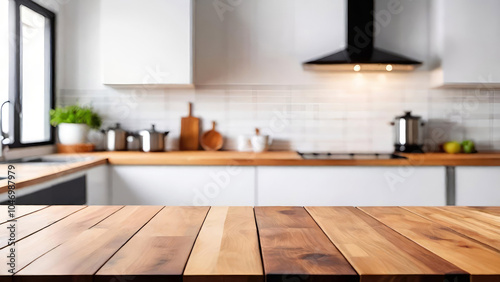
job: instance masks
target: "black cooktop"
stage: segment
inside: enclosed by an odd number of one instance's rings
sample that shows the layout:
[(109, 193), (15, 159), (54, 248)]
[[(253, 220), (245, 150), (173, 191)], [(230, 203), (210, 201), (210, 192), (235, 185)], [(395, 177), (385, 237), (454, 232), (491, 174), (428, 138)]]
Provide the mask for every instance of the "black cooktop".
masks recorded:
[(392, 153), (342, 153), (320, 152), (297, 152), (303, 159), (314, 159), (337, 160), (360, 160), (381, 159), (407, 159), (406, 157)]

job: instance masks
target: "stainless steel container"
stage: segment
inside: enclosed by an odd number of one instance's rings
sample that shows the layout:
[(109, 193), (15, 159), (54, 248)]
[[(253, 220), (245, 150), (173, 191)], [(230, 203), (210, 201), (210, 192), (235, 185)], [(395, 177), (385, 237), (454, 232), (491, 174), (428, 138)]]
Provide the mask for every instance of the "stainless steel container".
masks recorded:
[(395, 152), (407, 152), (420, 153), (424, 151), (422, 149), (423, 145), (424, 122), (422, 121), (420, 116), (412, 116), (411, 111), (407, 111), (404, 115), (396, 117), (394, 121), (390, 124), (394, 126), (395, 146)]
[(155, 130), (155, 125), (152, 125), (152, 128), (148, 130), (143, 130), (139, 131), (140, 144), (142, 152), (158, 152), (165, 151), (165, 138), (168, 134), (168, 132), (159, 132)]
[(119, 123), (117, 123), (114, 127), (110, 127), (106, 132), (106, 150), (111, 151), (122, 151), (127, 150), (127, 140), (128, 132), (122, 129)]
[(134, 133), (130, 133), (127, 138), (127, 150), (130, 151), (139, 151), (141, 150), (140, 139), (138, 135)]

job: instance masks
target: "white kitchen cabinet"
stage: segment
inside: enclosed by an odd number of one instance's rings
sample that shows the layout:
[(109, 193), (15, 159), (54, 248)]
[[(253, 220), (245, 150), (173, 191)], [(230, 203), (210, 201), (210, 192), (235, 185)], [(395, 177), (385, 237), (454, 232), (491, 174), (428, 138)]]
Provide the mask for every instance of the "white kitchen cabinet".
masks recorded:
[(367, 206), (410, 205), (420, 206), (425, 205), (445, 205), (446, 198), (445, 185), (445, 167), (440, 167), (257, 167), (257, 205), (264, 206), (274, 205), (313, 206)]
[(113, 85), (147, 85), (151, 84), (172, 85), (189, 85), (193, 84), (192, 73), (193, 66), (192, 51), (192, 28), (193, 0), (102, 0), (100, 9), (101, 31), (101, 57), (103, 72), (103, 83)]
[(497, 13), (500, 9), (500, 0), (485, 0), (478, 2), (467, 0), (440, 0), (434, 3), (437, 10), (435, 31), (437, 30), (436, 39), (440, 45), (442, 73), (438, 74), (437, 83), (446, 86), (456, 86), (473, 87), (483, 85), (500, 85), (500, 38), (500, 18)]
[(456, 187), (456, 205), (463, 206), (500, 206), (500, 167), (468, 167), (455, 167)]
[(119, 205), (150, 205), (215, 206), (223, 205), (238, 206), (255, 206), (255, 168), (238, 166), (110, 166), (111, 174), (112, 204)]
[(109, 186), (110, 183), (109, 178), (109, 170), (108, 165), (99, 165), (101, 166), (94, 167), (86, 171), (87, 202), (88, 205), (109, 205), (111, 200), (110, 195), (111, 190)]

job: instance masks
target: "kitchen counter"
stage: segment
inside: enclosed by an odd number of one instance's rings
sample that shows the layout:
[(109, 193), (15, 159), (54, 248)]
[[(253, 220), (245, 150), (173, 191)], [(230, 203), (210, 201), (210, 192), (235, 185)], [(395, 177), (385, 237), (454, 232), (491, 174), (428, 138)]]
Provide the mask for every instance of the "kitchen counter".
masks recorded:
[[(15, 276), (11, 276), (7, 264), (0, 268), (0, 281), (185, 281), (189, 282), (216, 281), (254, 282), (294, 280), (307, 281), (494, 281), (500, 280), (500, 211), (498, 207), (224, 207), (105, 206), (50, 206), (30, 208), (19, 207), (16, 224), (17, 231)], [(7, 257), (10, 251), (6, 246), (7, 232), (2, 232), (0, 256)], [(0, 227), (4, 230), (9, 222), (3, 222)]]
[[(54, 162), (54, 163), (47, 162), (41, 163), (13, 163), (14, 169), (11, 170), (15, 173), (15, 179), (11, 180), (14, 181), (17, 189), (18, 189), (52, 180), (62, 176), (67, 175), (107, 163), (107, 159), (96, 155), (97, 156), (78, 158), (81, 156), (75, 156), (76, 157), (74, 161), (63, 163)], [(9, 179), (2, 179), (0, 182), (0, 193), (4, 193), (8, 191)], [(0, 164), (0, 176), (7, 177), (9, 164)], [(70, 158), (73, 156), (63, 156)]]
[[(136, 152), (99, 152), (80, 154), (58, 154), (50, 157), (57, 157), (81, 159), (77, 161), (65, 163), (14, 163), (16, 175), (16, 189), (38, 184), (46, 181), (108, 163), (114, 165), (143, 165), (214, 166), (500, 166), (500, 153), (458, 154), (453, 155), (441, 153), (411, 154), (402, 154), (408, 159), (350, 159), (324, 160), (302, 159), (298, 153), (290, 151), (279, 151), (258, 153), (225, 151), (212, 152), (202, 151), (175, 151), (171, 152), (150, 153)], [(3, 178), (0, 182), (0, 193), (7, 192), (8, 180)], [(7, 176), (8, 170), (8, 164), (0, 164), (0, 176)]]
[(290, 151), (279, 151), (258, 153), (226, 151), (213, 152), (201, 151), (175, 151), (171, 152), (150, 153), (136, 152), (101, 152), (91, 153), (90, 155), (106, 158), (110, 164), (117, 165), (229, 165), (252, 166), (500, 166), (500, 153), (456, 154), (452, 155), (443, 153), (409, 154), (402, 154), (409, 159), (358, 159), (354, 160), (350, 159), (340, 160), (308, 160), (302, 159), (298, 153)]

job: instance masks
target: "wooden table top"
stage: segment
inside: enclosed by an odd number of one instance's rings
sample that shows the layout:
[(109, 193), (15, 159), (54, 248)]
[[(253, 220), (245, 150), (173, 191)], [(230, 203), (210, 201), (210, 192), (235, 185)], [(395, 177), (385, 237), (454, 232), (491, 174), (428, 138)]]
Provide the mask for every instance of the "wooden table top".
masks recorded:
[[(500, 281), (500, 207), (212, 207), (114, 206), (17, 206), (16, 221), (7, 221), (7, 208), (3, 205), (0, 211), (6, 215), (0, 218), (0, 255), (2, 259), (0, 270), (0, 281), (181, 281), (194, 282), (321, 281)], [(6, 259), (11, 251), (15, 247), (15, 275), (10, 274)], [(16, 224), (16, 245), (9, 247), (7, 227)]]

